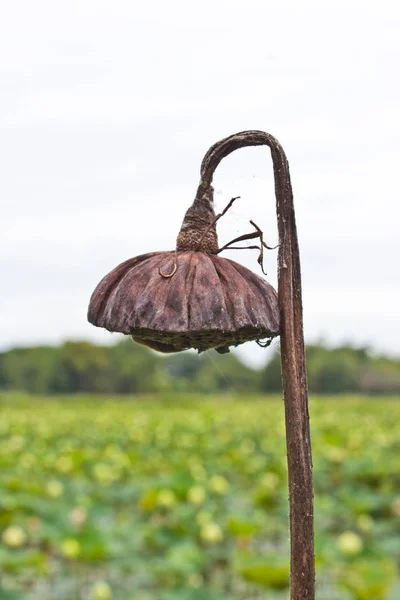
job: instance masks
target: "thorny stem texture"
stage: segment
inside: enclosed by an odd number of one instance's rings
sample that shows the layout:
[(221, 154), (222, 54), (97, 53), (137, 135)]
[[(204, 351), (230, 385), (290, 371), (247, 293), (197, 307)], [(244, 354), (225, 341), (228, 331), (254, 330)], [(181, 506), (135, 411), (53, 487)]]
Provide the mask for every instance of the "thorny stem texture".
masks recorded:
[(302, 312), (302, 299), (300, 261), (292, 190), (288, 163), (284, 150), (276, 139), (269, 134), (261, 131), (244, 131), (223, 139), (212, 146), (205, 155), (201, 167), (201, 180), (196, 198), (200, 202), (212, 197), (212, 182), (214, 171), (222, 159), (237, 149), (248, 146), (268, 145), (270, 149), (273, 163), (275, 183), (276, 204), (279, 238), (278, 267), (278, 294), (281, 323), (281, 364), (285, 411), (289, 490), (291, 555), (291, 600), (314, 600), (315, 594), (313, 511), (312, 457), (311, 450)]

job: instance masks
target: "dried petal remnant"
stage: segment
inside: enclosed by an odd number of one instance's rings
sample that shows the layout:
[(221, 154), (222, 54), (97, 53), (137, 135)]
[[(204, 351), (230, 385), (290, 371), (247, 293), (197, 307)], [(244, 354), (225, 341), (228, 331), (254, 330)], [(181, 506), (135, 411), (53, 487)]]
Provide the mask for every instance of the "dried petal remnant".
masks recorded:
[[(131, 335), (138, 341), (163, 352), (175, 352), (191, 348), (203, 351), (215, 347), (227, 352), (226, 346), (238, 345), (247, 341), (274, 337), (279, 335), (279, 311), (276, 291), (266, 281), (238, 263), (212, 254), (187, 250), (183, 251), (159, 252), (147, 254), (131, 259), (120, 265), (103, 278), (93, 293), (89, 307), (88, 319), (92, 324), (113, 331)], [(173, 271), (177, 267), (172, 277), (162, 276)]]

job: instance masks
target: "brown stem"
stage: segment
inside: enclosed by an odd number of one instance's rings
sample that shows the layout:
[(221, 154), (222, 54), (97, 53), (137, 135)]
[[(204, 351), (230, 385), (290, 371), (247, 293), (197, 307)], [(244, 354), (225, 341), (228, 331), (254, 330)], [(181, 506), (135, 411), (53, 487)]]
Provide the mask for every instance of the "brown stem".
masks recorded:
[(214, 171), (222, 159), (235, 150), (247, 146), (267, 145), (270, 149), (274, 168), (276, 204), (279, 238), (278, 269), (278, 293), (281, 321), (281, 365), (285, 410), (290, 512), (291, 564), (291, 600), (314, 600), (315, 594), (313, 511), (312, 457), (311, 450), (302, 312), (301, 271), (292, 190), (288, 162), (283, 149), (277, 140), (269, 134), (261, 131), (244, 131), (224, 139), (213, 145), (206, 154), (201, 165), (201, 181), (196, 198), (199, 202), (212, 197), (212, 182)]

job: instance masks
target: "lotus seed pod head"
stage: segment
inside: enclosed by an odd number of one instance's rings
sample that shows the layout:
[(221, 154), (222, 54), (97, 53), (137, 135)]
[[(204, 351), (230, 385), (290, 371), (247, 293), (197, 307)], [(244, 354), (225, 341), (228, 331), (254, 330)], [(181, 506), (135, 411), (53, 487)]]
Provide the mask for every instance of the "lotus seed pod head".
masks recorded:
[(271, 339), (279, 334), (279, 312), (276, 292), (268, 282), (240, 264), (217, 255), (219, 250), (211, 186), (205, 187), (200, 184), (195, 200), (186, 213), (178, 237), (175, 251), (155, 252), (142, 255), (128, 260), (118, 266), (102, 279), (94, 291), (89, 304), (88, 319), (93, 325), (132, 336), (134, 341), (164, 353), (176, 352), (193, 348), (200, 352), (213, 348), (222, 353), (228, 352), (230, 346), (236, 346), (250, 340)]

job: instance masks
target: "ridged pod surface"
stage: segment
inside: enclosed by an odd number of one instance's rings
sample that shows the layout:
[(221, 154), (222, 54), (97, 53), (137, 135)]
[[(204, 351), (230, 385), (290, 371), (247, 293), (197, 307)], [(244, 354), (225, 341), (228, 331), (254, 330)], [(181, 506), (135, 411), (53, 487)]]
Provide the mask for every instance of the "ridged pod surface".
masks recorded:
[(128, 260), (118, 266), (102, 279), (93, 293), (89, 304), (88, 319), (92, 324), (114, 332), (119, 332), (130, 335), (137, 341), (162, 352), (176, 352), (192, 348), (202, 351), (215, 347), (219, 352), (227, 352), (231, 345), (236, 346), (250, 340), (271, 339), (279, 334), (279, 313), (277, 293), (269, 283), (248, 269), (234, 261), (200, 251), (165, 251), (145, 254)]

